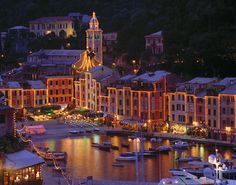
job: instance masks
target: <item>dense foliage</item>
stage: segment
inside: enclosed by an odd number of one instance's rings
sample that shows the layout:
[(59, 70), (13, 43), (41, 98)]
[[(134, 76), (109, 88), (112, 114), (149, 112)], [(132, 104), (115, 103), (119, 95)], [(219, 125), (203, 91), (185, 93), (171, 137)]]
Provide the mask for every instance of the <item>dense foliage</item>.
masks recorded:
[(18, 141), (18, 139), (10, 135), (7, 135), (0, 138), (0, 152), (9, 153), (17, 152), (18, 151), (23, 149), (23, 144)]
[(119, 35), (118, 40), (118, 44), (115, 51), (115, 56), (125, 52), (129, 53), (131, 58), (139, 58), (145, 56), (144, 49), (144, 36), (163, 29), (164, 33), (165, 54), (161, 56), (162, 62), (161, 68), (167, 69), (179, 73), (187, 74), (192, 77), (197, 75), (208, 76), (235, 76), (236, 58), (236, 0), (206, 0), (202, 1), (198, 0), (108, 0), (17, 0), (1, 0), (0, 13), (0, 31), (14, 25), (20, 24), (27, 25), (28, 21), (42, 16), (65, 15), (69, 12), (78, 12), (90, 14), (94, 9), (99, 17), (101, 25), (105, 32), (114, 31), (118, 31)]

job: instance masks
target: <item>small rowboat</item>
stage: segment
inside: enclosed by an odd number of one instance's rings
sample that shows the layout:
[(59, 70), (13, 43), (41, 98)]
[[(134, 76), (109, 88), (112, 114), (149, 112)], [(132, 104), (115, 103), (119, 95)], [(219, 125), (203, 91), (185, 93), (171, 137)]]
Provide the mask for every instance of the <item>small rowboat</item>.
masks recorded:
[(117, 167), (124, 167), (124, 164), (123, 164), (119, 162), (115, 162), (111, 165)]

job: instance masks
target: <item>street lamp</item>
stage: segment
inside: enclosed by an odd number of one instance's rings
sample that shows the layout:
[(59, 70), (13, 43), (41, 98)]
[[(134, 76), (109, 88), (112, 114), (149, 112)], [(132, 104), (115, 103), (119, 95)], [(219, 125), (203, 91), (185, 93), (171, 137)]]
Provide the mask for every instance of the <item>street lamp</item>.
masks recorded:
[[(230, 138), (230, 142), (232, 142), (231, 139), (231, 127), (225, 127), (226, 132), (229, 133)], [(228, 139), (228, 138), (227, 137), (227, 139)]]

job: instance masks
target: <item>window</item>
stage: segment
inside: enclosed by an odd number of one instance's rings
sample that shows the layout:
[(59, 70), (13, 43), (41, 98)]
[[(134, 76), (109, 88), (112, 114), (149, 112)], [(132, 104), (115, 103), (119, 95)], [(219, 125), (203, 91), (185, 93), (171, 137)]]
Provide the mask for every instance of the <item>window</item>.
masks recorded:
[(55, 81), (56, 85), (58, 85), (58, 81)]
[(68, 84), (71, 85), (71, 80), (70, 81), (69, 79)]
[(66, 84), (65, 83), (64, 79), (63, 81), (62, 79), (62, 85)]
[(172, 96), (172, 101), (176, 100), (175, 99), (175, 96), (173, 94)]
[(176, 115), (172, 114), (172, 121), (175, 121), (175, 116)]
[(212, 110), (208, 109), (208, 115), (211, 115), (211, 111)]
[(213, 99), (213, 105), (216, 105), (216, 99)]
[(230, 114), (233, 115), (234, 115), (234, 109), (232, 107), (230, 110)]
[(54, 94), (53, 93), (53, 90), (50, 90), (50, 95)]
[(69, 93), (70, 95), (72, 91), (70, 90), (72, 89), (69, 89)]
[(226, 112), (225, 108), (222, 108), (222, 114), (225, 114)]
[(159, 113), (159, 118), (162, 119), (162, 112)]
[(182, 105), (182, 111), (185, 111), (185, 105)]
[(63, 88), (62, 90), (62, 94), (65, 94), (65, 90)]
[(212, 126), (216, 127), (216, 120), (214, 120), (213, 123), (214, 125)]
[(58, 90), (56, 90), (56, 95), (58, 95)]
[(201, 114), (202, 110), (202, 106), (199, 106), (199, 111)]
[(216, 116), (216, 110), (214, 108), (213, 113), (213, 115)]
[(208, 99), (208, 105), (212, 104), (211, 103), (211, 99)]
[(175, 105), (172, 105), (172, 111), (175, 111)]
[(119, 100), (119, 105), (122, 105), (122, 100)]
[(208, 126), (211, 127), (211, 120), (208, 120)]
[(179, 104), (177, 104), (177, 110), (181, 110), (181, 105)]

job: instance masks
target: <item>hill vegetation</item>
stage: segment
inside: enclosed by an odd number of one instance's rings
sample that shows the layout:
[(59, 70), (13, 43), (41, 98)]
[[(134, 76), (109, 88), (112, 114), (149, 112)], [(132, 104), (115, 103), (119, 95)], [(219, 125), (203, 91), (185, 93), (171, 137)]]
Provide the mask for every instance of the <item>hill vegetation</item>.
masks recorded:
[(131, 58), (147, 60), (147, 53), (144, 52), (144, 36), (163, 29), (164, 37), (164, 47), (165, 53), (161, 58), (162, 64), (158, 67), (191, 77), (199, 75), (206, 76), (235, 76), (236, 60), (236, 0), (133, 0), (44, 0), (1, 0), (0, 13), (0, 31), (15, 25), (27, 25), (29, 20), (44, 16), (66, 15), (70, 12), (79, 12), (90, 15), (92, 11), (96, 11), (100, 21), (101, 26), (105, 32), (116, 31), (119, 33), (117, 46), (113, 56), (118, 56), (122, 53), (128, 53)]

